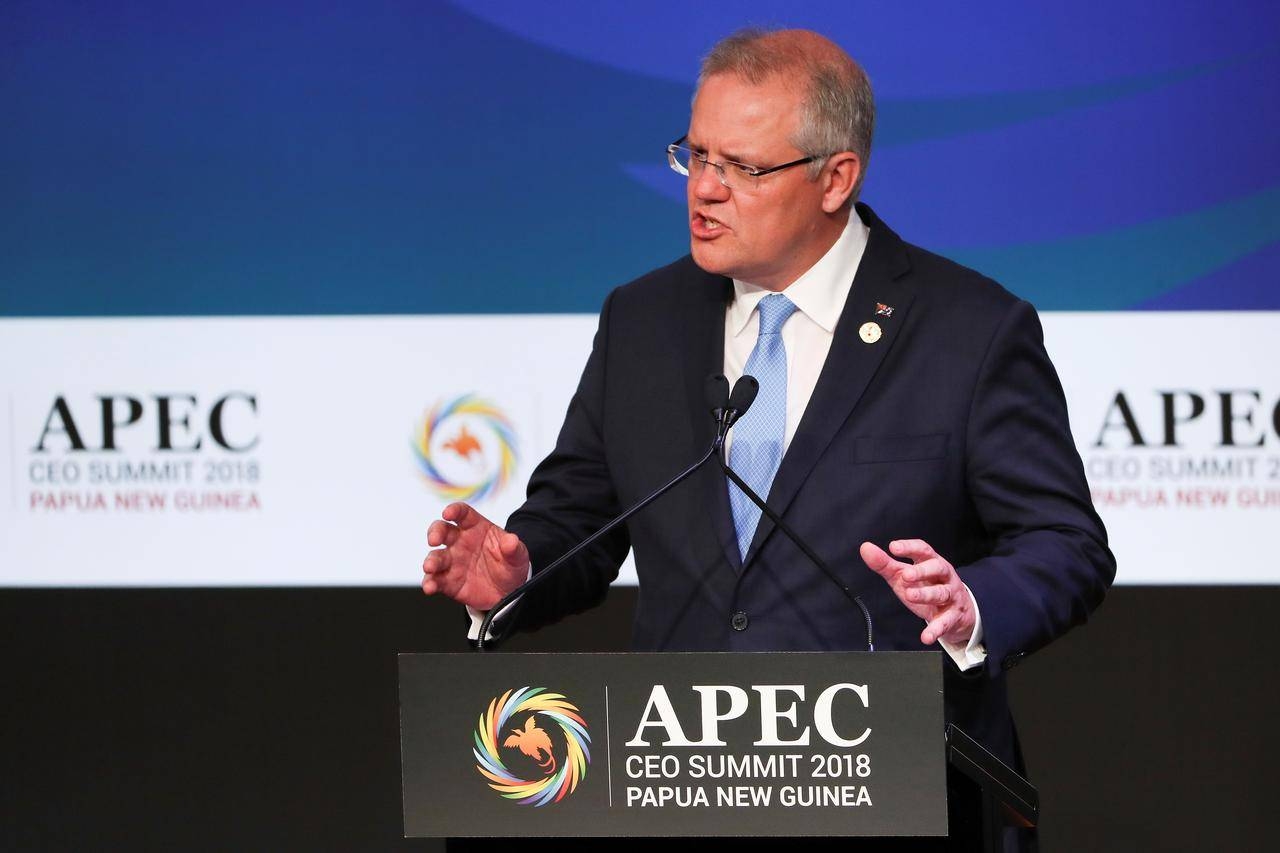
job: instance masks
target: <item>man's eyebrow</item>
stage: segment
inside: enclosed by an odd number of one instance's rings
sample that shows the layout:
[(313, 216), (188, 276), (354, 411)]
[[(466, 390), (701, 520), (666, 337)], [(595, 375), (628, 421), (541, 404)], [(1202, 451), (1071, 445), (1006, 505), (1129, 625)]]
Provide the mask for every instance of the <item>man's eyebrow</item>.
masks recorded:
[[(723, 150), (718, 152), (719, 158), (724, 161), (755, 167), (755, 162), (751, 159), (745, 158), (734, 152)], [(692, 150), (705, 154), (710, 151), (707, 147), (696, 142), (691, 139), (686, 139), (685, 144)]]

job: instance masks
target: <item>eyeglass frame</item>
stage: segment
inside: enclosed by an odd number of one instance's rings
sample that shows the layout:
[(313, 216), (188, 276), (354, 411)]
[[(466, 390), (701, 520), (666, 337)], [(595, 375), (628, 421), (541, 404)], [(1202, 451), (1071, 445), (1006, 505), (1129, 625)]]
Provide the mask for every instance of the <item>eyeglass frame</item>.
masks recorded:
[(689, 170), (679, 166), (675, 151), (686, 151), (704, 166), (710, 165), (715, 169), (720, 183), (727, 188), (734, 189), (726, 181), (725, 165), (732, 165), (743, 170), (743, 176), (754, 179), (800, 165), (811, 163), (822, 158), (814, 156), (809, 156), (776, 166), (764, 168), (731, 160), (719, 162), (711, 161), (707, 156), (682, 145), (688, 138), (686, 133), (666, 147), (669, 164), (673, 171), (686, 177), (691, 177)]

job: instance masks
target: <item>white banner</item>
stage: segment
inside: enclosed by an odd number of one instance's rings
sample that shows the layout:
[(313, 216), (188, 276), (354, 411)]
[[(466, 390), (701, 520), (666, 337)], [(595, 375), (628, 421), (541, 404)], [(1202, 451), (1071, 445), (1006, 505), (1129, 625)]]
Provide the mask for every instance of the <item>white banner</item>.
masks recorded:
[[(595, 317), (518, 315), (354, 318), (0, 320), (4, 413), (0, 470), (0, 586), (416, 585), (428, 524), (451, 499), (468, 499), (499, 523), (520, 503), (530, 470), (552, 445), (596, 327)], [(1280, 518), (1280, 386), (1280, 315), (1263, 313), (1045, 314), (1046, 339), (1069, 399), (1073, 430), (1125, 583), (1280, 583), (1280, 561), (1254, 553), (1227, 560), (1225, 543), (1263, 543)], [(629, 564), (620, 582), (635, 583)]]
[(0, 322), (0, 358), (11, 367), (4, 376), (5, 509), (0, 518), (0, 585), (411, 585), (420, 582), (426, 526), (454, 496), (467, 498), (500, 523), (521, 501), (529, 472), (551, 448), (596, 325), (590, 317), (452, 317), (23, 320)]
[(1046, 344), (1061, 377), (1068, 400), (1073, 432), (1089, 479), (1094, 502), (1107, 527), (1118, 564), (1118, 582), (1134, 584), (1280, 584), (1280, 561), (1265, 546), (1280, 521), (1280, 408), (1280, 314), (1269, 312), (1124, 312), (1044, 314)]

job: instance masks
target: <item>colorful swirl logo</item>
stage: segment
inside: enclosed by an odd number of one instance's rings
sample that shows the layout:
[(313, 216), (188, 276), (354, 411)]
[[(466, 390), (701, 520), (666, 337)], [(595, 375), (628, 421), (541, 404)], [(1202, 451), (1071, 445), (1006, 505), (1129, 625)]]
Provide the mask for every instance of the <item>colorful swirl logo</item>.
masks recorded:
[[(546, 692), (544, 688), (523, 687), (491, 701), (486, 712), (480, 716), (474, 735), (473, 754), (477, 761), (477, 769), (488, 781), (489, 786), (505, 798), (537, 807), (561, 800), (573, 792), (584, 778), (590, 759), (590, 736), (578, 709), (561, 694)], [(541, 778), (525, 779), (508, 768), (500, 749), (517, 750), (530, 759), (542, 773)], [(561, 733), (566, 748), (562, 759), (557, 760), (555, 746), (548, 730)]]
[(506, 415), (493, 404), (470, 394), (434, 405), (427, 413), (415, 433), (412, 448), (421, 474), (433, 492), (448, 501), (476, 501), (499, 493), (510, 480), (518, 461), (514, 428)]

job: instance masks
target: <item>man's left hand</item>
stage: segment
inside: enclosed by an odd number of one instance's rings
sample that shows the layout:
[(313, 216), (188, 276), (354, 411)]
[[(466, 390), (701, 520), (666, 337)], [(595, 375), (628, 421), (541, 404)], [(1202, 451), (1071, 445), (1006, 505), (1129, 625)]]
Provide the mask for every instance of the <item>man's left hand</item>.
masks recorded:
[(928, 623), (920, 637), (922, 643), (929, 645), (940, 639), (957, 646), (965, 646), (972, 636), (975, 625), (975, 608), (970, 594), (949, 562), (935, 552), (926, 541), (915, 539), (891, 541), (889, 548), (893, 556), (871, 542), (864, 542), (860, 548), (860, 555), (868, 567), (884, 578), (896, 596), (916, 615)]

